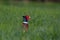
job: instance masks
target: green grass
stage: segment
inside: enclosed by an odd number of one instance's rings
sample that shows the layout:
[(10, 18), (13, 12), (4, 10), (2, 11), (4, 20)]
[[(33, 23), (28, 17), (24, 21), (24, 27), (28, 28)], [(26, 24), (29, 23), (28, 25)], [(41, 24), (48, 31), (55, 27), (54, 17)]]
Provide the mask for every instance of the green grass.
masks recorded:
[[(23, 6), (23, 2), (22, 4), (14, 5), (16, 4), (8, 5), (0, 4), (0, 40), (60, 40), (60, 5), (56, 3), (47, 4), (41, 3), (34, 3), (24, 4)], [(24, 33), (23, 34), (22, 27), (22, 19), (23, 21), (22, 16), (28, 13), (31, 17), (31, 18), (29, 22), (29, 28), (28, 32)]]

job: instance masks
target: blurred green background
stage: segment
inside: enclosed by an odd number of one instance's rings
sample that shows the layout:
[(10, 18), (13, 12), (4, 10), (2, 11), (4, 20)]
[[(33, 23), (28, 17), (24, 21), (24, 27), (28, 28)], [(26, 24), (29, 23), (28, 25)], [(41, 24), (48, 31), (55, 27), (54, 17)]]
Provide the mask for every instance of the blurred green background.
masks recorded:
[[(0, 0), (0, 40), (60, 40), (60, 3), (56, 3), (60, 1), (58, 0), (53, 0), (55, 1), (51, 0), (50, 1), (48, 0), (30, 0), (32, 1), (28, 0), (22, 0), (24, 1), (20, 0), (22, 1), (18, 0)], [(31, 18), (29, 22), (29, 28), (28, 32), (26, 32), (24, 33), (22, 29), (23, 29), (22, 26), (22, 19), (23, 21), (22, 16), (28, 13), (31, 17)]]

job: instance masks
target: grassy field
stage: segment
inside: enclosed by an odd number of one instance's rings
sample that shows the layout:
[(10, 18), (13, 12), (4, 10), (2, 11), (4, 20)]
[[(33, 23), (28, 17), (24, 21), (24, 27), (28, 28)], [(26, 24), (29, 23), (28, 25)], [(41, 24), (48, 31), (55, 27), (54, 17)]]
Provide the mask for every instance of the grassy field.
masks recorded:
[[(20, 3), (22, 4), (18, 3), (20, 4), (16, 4), (8, 5), (0, 4), (0, 40), (60, 40), (60, 5), (56, 3), (51, 3), (47, 4), (43, 3), (32, 3), (26, 4)], [(31, 18), (29, 22), (29, 28), (28, 32), (25, 32), (25, 34), (22, 30), (22, 16), (28, 13), (31, 17)]]

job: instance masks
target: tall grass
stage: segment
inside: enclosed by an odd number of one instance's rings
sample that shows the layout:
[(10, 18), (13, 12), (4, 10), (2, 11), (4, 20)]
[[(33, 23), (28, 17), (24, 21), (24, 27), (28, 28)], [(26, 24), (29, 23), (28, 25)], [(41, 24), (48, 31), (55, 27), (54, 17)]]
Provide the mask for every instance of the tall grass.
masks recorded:
[[(33, 4), (35, 3), (32, 3), (25, 5), (26, 4), (22, 5), (18, 5), (20, 4), (16, 5), (6, 5), (2, 4), (2, 6), (0, 3), (0, 40), (60, 40), (60, 28), (59, 30), (60, 26), (60, 10), (59, 12), (60, 8), (59, 10), (60, 6), (60, 5), (56, 4), (46, 4), (40, 3), (42, 4), (38, 3), (40, 4), (37, 3)], [(22, 30), (22, 16), (28, 13), (31, 17), (31, 18), (29, 22), (29, 28), (28, 32), (24, 33)]]

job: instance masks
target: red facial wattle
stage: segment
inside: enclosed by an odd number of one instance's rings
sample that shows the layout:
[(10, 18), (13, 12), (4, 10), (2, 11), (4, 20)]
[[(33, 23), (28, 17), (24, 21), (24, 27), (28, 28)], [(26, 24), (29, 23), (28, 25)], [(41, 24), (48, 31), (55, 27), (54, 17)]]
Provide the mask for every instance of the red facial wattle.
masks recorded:
[(30, 16), (26, 16), (26, 19), (29, 20), (30, 18)]

